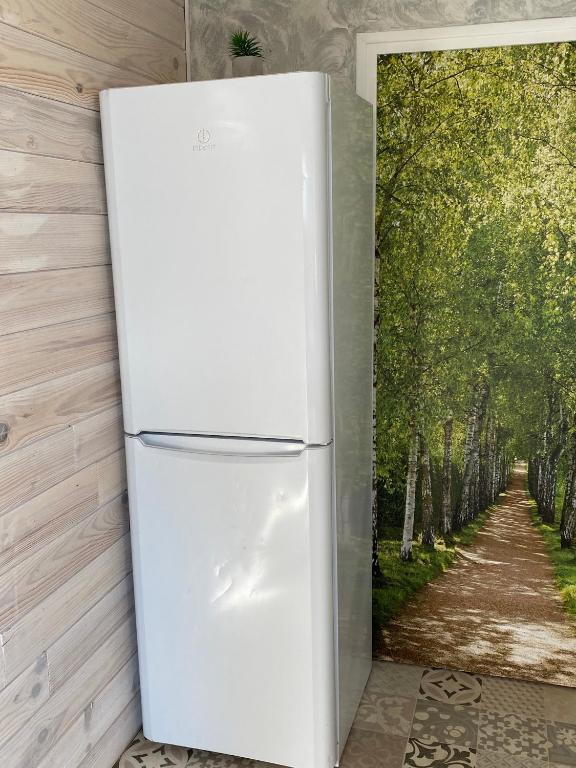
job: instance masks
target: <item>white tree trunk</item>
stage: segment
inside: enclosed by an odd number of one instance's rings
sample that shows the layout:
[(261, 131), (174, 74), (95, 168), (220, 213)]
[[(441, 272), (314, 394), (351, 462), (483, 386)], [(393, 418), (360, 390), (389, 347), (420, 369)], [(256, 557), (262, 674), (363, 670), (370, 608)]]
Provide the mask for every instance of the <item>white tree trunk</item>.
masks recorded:
[(412, 552), (414, 528), (415, 507), (416, 499), (416, 489), (418, 470), (419, 437), (417, 429), (413, 425), (411, 435), (407, 475), (404, 523), (403, 536), (400, 556), (402, 561), (407, 561), (412, 559)]
[(442, 487), (441, 517), (442, 523), (442, 532), (444, 536), (449, 536), (452, 531), (452, 501), (451, 494), (452, 472), (452, 445), (453, 423), (453, 417), (451, 416), (444, 422), (444, 447), (443, 464)]
[(473, 391), (472, 402), (469, 414), (465, 443), (461, 494), (457, 514), (458, 527), (461, 528), (465, 523), (467, 517), (470, 500), (470, 489), (473, 469), (472, 458), (472, 451), (474, 438), (478, 416), (478, 388), (475, 386)]
[(431, 477), (430, 456), (427, 444), (423, 437), (421, 437), (421, 486), (422, 508), (422, 543), (423, 547), (429, 550), (434, 548), (435, 537), (433, 515), (433, 503)]

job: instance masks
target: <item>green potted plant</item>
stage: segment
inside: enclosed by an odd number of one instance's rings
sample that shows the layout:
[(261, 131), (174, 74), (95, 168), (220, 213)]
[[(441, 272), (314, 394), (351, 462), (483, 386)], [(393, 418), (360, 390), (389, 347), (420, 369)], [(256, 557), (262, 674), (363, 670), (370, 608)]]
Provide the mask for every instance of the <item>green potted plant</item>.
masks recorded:
[(229, 51), (232, 58), (232, 72), (234, 77), (251, 76), (263, 74), (263, 56), (261, 44), (258, 39), (245, 30), (239, 29), (231, 33), (229, 44)]

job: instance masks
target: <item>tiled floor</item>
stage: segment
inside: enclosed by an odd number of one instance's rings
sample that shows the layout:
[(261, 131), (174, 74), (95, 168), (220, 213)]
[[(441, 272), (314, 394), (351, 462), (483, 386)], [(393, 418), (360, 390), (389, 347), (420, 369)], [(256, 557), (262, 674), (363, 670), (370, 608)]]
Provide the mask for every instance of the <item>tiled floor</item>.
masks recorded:
[[(374, 668), (341, 762), (342, 768), (558, 768), (576, 765), (576, 689), (572, 689), (386, 662), (374, 662)], [(119, 768), (271, 768), (267, 764), (152, 743), (139, 736), (119, 761)]]

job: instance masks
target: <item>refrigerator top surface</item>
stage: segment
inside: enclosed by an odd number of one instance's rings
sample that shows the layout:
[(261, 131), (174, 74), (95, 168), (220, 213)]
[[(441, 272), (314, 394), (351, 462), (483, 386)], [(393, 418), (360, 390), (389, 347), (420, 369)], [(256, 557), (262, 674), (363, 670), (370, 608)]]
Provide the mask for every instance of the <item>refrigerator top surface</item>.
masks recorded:
[(327, 77), (316, 72), (299, 74), (113, 90), (102, 94), (103, 133), (126, 431), (133, 434), (149, 431), (284, 438), (324, 444), (332, 438), (330, 357), (328, 112)]

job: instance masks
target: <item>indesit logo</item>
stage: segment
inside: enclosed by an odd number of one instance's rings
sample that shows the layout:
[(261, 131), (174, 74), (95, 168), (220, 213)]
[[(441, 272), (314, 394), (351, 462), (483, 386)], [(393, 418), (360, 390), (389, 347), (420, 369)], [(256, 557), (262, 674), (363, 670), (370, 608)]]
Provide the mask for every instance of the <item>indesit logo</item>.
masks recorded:
[(216, 149), (216, 145), (211, 142), (211, 134), (209, 130), (205, 128), (200, 128), (197, 132), (197, 143), (193, 147), (193, 151), (213, 151)]

